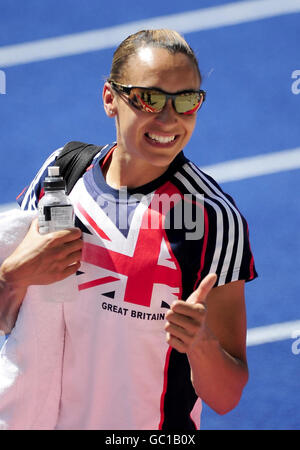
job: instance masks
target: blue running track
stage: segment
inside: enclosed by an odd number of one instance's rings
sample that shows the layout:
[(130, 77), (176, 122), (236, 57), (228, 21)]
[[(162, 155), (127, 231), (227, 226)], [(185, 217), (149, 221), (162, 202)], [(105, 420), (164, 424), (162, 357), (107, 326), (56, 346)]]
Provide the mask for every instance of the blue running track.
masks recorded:
[[(221, 417), (205, 405), (202, 417), (202, 429), (261, 430), (300, 429), (299, 396), (300, 349), (295, 339), (300, 326), (292, 323), (300, 320), (300, 276), (300, 210), (299, 205), (300, 169), (300, 7), (299, 0), (274, 0), (228, 1), (224, 0), (158, 1), (115, 0), (110, 6), (102, 0), (26, 0), (0, 0), (0, 206), (10, 204), (32, 177), (50, 152), (70, 140), (80, 140), (101, 145), (115, 139), (113, 123), (104, 114), (101, 102), (101, 89), (105, 78), (109, 73), (114, 45), (106, 37), (98, 49), (88, 50), (87, 46), (80, 50), (74, 40), (74, 34), (95, 30), (113, 29), (115, 39), (134, 22), (149, 24), (159, 17), (162, 24), (176, 23), (198, 55), (200, 68), (204, 76), (203, 88), (207, 91), (207, 100), (199, 114), (196, 132), (184, 152), (202, 168), (233, 160), (238, 162), (238, 171), (245, 170), (238, 180), (229, 171), (221, 184), (235, 199), (249, 223), (251, 242), (259, 277), (247, 285), (248, 328), (257, 341), (249, 340), (248, 355), (250, 370), (250, 379), (237, 409)], [(71, 49), (69, 54), (59, 55), (62, 43), (53, 48), (54, 38), (70, 35)], [(19, 44), (36, 43), (41, 46), (43, 57), (35, 55), (33, 45), (22, 47), (21, 54), (28, 61), (21, 61), (18, 56)], [(245, 158), (252, 158), (261, 174), (251, 173)], [(270, 172), (270, 160), (258, 159), (262, 155), (271, 155), (276, 168)], [(184, 13), (195, 11), (196, 24), (192, 30), (191, 16)], [(278, 324), (273, 335), (266, 326)], [(292, 160), (287, 150), (295, 150)], [(277, 159), (279, 153), (285, 162)]]

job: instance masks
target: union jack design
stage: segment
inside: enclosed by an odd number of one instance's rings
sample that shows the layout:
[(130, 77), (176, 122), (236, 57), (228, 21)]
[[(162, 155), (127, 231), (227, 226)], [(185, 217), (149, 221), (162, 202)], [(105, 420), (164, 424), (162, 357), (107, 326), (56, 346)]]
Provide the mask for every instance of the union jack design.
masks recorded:
[[(122, 233), (88, 193), (81, 178), (76, 185), (71, 194), (71, 199), (75, 207), (76, 215), (91, 234), (85, 233), (82, 261), (94, 267), (93, 273), (98, 278), (82, 281), (83, 275), (79, 281), (79, 290), (89, 289), (98, 286), (102, 294), (130, 303), (147, 307), (151, 306), (157, 308), (165, 304), (169, 304), (180, 296), (181, 290), (181, 270), (177, 261), (174, 256), (164, 229), (164, 218), (157, 210), (152, 200), (154, 195), (159, 195), (159, 190), (145, 197), (145, 201), (141, 202), (134, 211), (127, 237)], [(153, 222), (157, 223), (159, 227), (151, 228)], [(172, 189), (170, 184), (169, 188), (170, 194)], [(154, 218), (157, 214), (159, 218)]]

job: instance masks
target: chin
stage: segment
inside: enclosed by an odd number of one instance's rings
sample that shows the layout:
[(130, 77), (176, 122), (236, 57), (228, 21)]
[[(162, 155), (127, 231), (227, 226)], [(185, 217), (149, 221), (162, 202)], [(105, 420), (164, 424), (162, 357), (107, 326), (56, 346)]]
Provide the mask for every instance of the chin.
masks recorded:
[(161, 152), (154, 152), (148, 153), (147, 151), (147, 155), (144, 154), (145, 159), (153, 166), (162, 168), (170, 165), (180, 151), (179, 149), (177, 152), (165, 152), (167, 151)]
[(153, 165), (159, 167), (164, 167), (169, 165), (175, 158), (179, 154), (183, 147), (177, 142), (170, 145), (143, 145), (143, 149), (142, 152), (145, 159)]

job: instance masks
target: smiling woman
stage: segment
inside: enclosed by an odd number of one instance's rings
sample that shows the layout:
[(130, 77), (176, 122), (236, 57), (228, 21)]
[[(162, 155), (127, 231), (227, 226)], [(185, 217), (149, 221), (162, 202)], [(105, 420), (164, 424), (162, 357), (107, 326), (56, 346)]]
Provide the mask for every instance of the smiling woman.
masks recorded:
[(106, 167), (106, 178), (115, 187), (126, 186), (133, 188), (151, 181), (164, 173), (172, 161), (186, 145), (192, 135), (196, 122), (196, 112), (200, 107), (204, 98), (204, 91), (200, 91), (201, 77), (196, 58), (191, 48), (177, 32), (169, 30), (145, 30), (128, 37), (119, 47), (114, 54), (109, 81), (104, 85), (103, 98), (105, 110), (110, 117), (116, 117), (116, 127), (118, 147), (118, 152), (114, 152)]
[[(23, 361), (14, 361), (22, 372), (24, 392), (20, 393), (18, 378), (0, 395), (0, 421), (6, 428), (103, 429), (135, 429), (194, 430), (200, 427), (201, 399), (222, 415), (233, 408), (239, 401), (248, 377), (246, 354), (246, 318), (244, 298), (244, 284), (257, 276), (250, 247), (247, 223), (230, 196), (224, 193), (218, 184), (190, 161), (183, 152), (194, 131), (197, 115), (205, 99), (205, 92), (200, 89), (201, 76), (194, 53), (184, 39), (176, 32), (169, 30), (145, 30), (128, 37), (115, 52), (110, 75), (103, 88), (103, 102), (106, 115), (116, 121), (116, 141), (99, 150), (88, 169), (78, 180), (70, 194), (76, 214), (76, 226), (81, 229), (83, 244), (80, 269), (77, 273), (78, 295), (75, 301), (64, 306), (60, 325), (61, 335), (55, 338), (63, 347), (63, 361), (53, 342), (38, 338), (35, 344), (38, 367), (32, 367), (25, 352), (15, 351), (15, 336), (19, 337), (19, 345), (31, 349), (34, 344), (28, 342), (28, 336), (39, 336), (39, 332), (27, 333), (21, 322), (27, 314), (48, 322), (38, 330), (49, 329), (48, 316), (32, 310), (35, 302), (30, 302), (30, 289), (20, 308), (21, 298), (13, 298), (15, 286), (25, 292), (28, 286), (54, 282), (60, 274), (41, 269), (51, 266), (65, 272), (78, 254), (78, 230), (68, 231), (68, 243), (52, 232), (50, 243), (33, 225), (23, 243), (2, 265), (0, 275), (2, 292), (11, 292), (10, 303), (16, 304), (22, 313), (5, 345), (6, 361), (13, 355), (21, 353)], [(18, 199), (23, 209), (35, 209), (43, 193), (42, 184), (49, 166), (54, 165), (61, 152), (59, 148), (49, 157), (28, 188)], [(59, 395), (51, 399), (51, 409), (44, 407), (45, 399), (39, 394), (55, 384), (46, 363), (48, 347), (56, 357), (52, 370), (59, 374), (55, 387)], [(76, 142), (68, 145), (68, 149), (82, 151), (86, 144)], [(4, 323), (16, 323), (15, 315)], [(23, 265), (25, 251), (27, 266)]]

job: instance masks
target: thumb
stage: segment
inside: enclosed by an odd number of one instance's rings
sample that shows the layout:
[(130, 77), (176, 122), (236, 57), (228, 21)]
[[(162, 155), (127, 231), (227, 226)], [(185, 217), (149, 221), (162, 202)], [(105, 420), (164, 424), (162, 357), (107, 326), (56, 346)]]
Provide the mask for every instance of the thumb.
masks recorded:
[(201, 282), (197, 289), (191, 294), (187, 300), (188, 303), (205, 303), (206, 298), (209, 293), (213, 287), (217, 279), (217, 275), (213, 273), (211, 273), (206, 276)]
[(38, 219), (36, 216), (32, 221), (30, 227), (31, 228), (35, 230), (36, 231), (38, 231), (39, 227), (38, 223)]
[(33, 234), (37, 232), (39, 232), (38, 218), (36, 217), (35, 217), (30, 224), (28, 228), (28, 234)]

